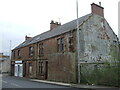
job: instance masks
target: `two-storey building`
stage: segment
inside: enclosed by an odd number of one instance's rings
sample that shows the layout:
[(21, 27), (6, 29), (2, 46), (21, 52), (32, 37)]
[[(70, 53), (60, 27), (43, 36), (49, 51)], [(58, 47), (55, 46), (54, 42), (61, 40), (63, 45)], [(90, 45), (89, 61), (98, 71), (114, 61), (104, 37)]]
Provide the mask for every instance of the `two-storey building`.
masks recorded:
[[(79, 18), (78, 17), (79, 29), (79, 36), (80, 42), (79, 40), (80, 45), (78, 46), (77, 43), (77, 31), (76, 33), (77, 27), (77, 19), (74, 20), (62, 25), (60, 25), (62, 24), (57, 22), (51, 21), (50, 26), (50, 30), (34, 37), (27, 37), (26, 35), (26, 40), (18, 46), (12, 50), (12, 51), (11, 74), (17, 76), (33, 78), (44, 79), (56, 81), (77, 83), (78, 81), (78, 71), (77, 46), (79, 47), (80, 47), (80, 59), (79, 57), (80, 67), (81, 81), (85, 80), (88, 81), (93, 82), (89, 80), (96, 79), (98, 75), (94, 76), (92, 72), (96, 70), (102, 70), (97, 68), (99, 68), (105, 65), (106, 62), (112, 63), (118, 60), (118, 56), (117, 56), (119, 52), (118, 49), (118, 39), (114, 32), (113, 31), (104, 17), (104, 8), (98, 5), (93, 3), (92, 5), (91, 3), (91, 13)], [(91, 79), (92, 75), (93, 76), (95, 77)], [(101, 79), (101, 83), (102, 81), (104, 79)]]

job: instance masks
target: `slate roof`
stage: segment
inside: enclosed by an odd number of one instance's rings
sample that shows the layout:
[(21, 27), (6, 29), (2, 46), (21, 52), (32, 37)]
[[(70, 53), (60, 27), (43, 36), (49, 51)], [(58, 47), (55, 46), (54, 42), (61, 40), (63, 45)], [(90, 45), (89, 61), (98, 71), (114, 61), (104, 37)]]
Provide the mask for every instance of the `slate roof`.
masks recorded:
[[(74, 20), (69, 22), (60, 26), (59, 26), (53, 30), (49, 30), (49, 31), (43, 33), (29, 39), (25, 41), (16, 47), (15, 49), (29, 45), (37, 42), (40, 41), (53, 37), (59, 35), (70, 31), (74, 29), (76, 29), (77, 25), (77, 19)], [(91, 16), (92, 16), (92, 14), (88, 14), (82, 17), (78, 18), (79, 24), (80, 25)]]

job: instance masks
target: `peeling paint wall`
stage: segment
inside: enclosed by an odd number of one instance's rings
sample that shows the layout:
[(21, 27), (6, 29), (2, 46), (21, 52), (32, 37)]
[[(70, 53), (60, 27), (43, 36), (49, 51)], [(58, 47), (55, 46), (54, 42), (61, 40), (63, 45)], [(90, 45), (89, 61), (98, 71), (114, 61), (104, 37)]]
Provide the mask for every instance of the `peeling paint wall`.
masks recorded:
[[(118, 39), (112, 30), (107, 22), (104, 18), (100, 17), (98, 15), (94, 15), (84, 23), (80, 28), (80, 42), (81, 52), (80, 56), (81, 62), (81, 72), (84, 78), (82, 81), (86, 80), (91, 84), (103, 84), (102, 82), (98, 83), (96, 83), (100, 80), (96, 79), (101, 77), (95, 77), (97, 75), (93, 75), (93, 73), (95, 74), (94, 70), (98, 68), (98, 69), (98, 71), (102, 73), (101, 70), (104, 72), (107, 70), (111, 73), (111, 74), (108, 81), (110, 80), (114, 82), (114, 81), (118, 83), (117, 78), (118, 80), (118, 62), (120, 61), (118, 57), (119, 57), (120, 54), (118, 46)], [(114, 78), (112, 80), (112, 76), (114, 73), (114, 71), (109, 68), (113, 68), (117, 71), (115, 75), (116, 78)], [(104, 76), (108, 74), (109, 73), (105, 74), (105, 72), (103, 76), (101, 78), (102, 80)], [(110, 85), (111, 85), (112, 82), (111, 82), (107, 84)], [(100, 67), (101, 67), (102, 65), (102, 69)], [(108, 66), (110, 65), (111, 67)], [(90, 72), (85, 72), (88, 71)]]

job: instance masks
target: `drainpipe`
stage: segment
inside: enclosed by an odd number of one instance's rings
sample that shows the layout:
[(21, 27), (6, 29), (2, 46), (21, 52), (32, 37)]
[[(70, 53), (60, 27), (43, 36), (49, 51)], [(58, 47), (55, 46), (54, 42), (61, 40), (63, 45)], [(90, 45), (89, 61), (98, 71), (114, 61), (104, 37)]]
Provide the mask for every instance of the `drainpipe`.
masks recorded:
[(77, 19), (77, 58), (78, 70), (78, 82), (80, 85), (80, 41), (79, 37), (80, 39), (79, 28), (78, 15), (78, 0), (76, 0), (76, 7)]

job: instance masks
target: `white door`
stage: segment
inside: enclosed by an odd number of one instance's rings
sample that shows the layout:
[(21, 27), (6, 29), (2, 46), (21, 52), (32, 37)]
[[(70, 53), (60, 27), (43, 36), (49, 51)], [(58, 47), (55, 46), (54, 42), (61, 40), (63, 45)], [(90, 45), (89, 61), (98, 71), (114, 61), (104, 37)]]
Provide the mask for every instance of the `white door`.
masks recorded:
[(21, 64), (19, 64), (19, 77), (23, 77), (23, 65)]
[(15, 71), (14, 69), (15, 73), (14, 71), (14, 76), (18, 76), (18, 64), (15, 64)]
[(15, 64), (15, 71), (14, 76), (24, 77), (23, 76), (23, 65), (21, 64)]

